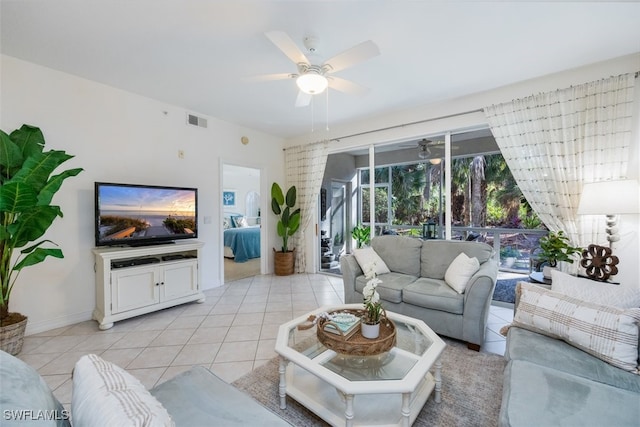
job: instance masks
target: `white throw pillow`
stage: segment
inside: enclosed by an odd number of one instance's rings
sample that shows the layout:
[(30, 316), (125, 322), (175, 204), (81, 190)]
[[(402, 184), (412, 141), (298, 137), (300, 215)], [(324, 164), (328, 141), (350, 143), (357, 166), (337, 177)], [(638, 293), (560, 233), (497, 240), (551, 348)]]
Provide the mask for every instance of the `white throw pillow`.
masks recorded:
[(249, 226), (248, 221), (249, 220), (245, 217), (238, 217), (236, 220), (237, 226), (240, 228), (244, 228)]
[(587, 302), (531, 284), (520, 282), (517, 286), (517, 291), (520, 295), (518, 304), (512, 325), (560, 339), (612, 365), (631, 372), (638, 373), (638, 344), (640, 316), (640, 308), (623, 309)]
[(151, 427), (164, 426), (176, 426), (166, 410), (158, 400), (148, 392), (142, 384), (134, 377), (123, 369), (105, 360), (94, 354), (84, 355), (76, 364), (73, 372), (72, 407), (73, 426), (80, 426), (104, 427), (115, 426), (130, 427), (139, 426)]
[(353, 254), (364, 273), (366, 274), (372, 263), (375, 263), (375, 270), (378, 275), (383, 274), (390, 273), (389, 268), (379, 255), (370, 246), (365, 248), (357, 249), (353, 250)]
[(617, 285), (603, 282), (599, 282), (589, 279), (576, 277), (554, 269), (551, 274), (552, 280), (551, 290), (557, 292), (585, 301), (605, 305), (614, 306), (620, 308), (629, 308), (640, 307), (640, 289), (632, 289)]
[(474, 257), (472, 258), (468, 257), (464, 252), (461, 252), (448, 267), (444, 277), (445, 283), (460, 294), (465, 293), (466, 286), (472, 276), (479, 270), (480, 266), (478, 259)]

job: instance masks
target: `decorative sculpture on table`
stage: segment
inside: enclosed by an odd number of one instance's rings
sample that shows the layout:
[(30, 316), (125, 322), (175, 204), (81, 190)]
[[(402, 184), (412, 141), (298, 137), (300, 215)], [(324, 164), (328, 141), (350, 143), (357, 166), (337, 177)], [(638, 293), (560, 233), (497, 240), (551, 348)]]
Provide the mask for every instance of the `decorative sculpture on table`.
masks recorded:
[(612, 255), (612, 250), (608, 247), (592, 244), (582, 251), (582, 259), (579, 264), (586, 269), (585, 274), (592, 279), (602, 281), (606, 281), (612, 276), (617, 274), (618, 272), (617, 264), (619, 263), (619, 257)]

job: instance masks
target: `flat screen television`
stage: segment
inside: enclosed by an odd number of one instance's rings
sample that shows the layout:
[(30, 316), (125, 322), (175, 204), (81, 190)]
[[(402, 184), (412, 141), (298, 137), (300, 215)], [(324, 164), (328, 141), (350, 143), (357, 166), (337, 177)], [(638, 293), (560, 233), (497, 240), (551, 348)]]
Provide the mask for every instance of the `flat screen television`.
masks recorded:
[(128, 246), (139, 246), (168, 243), (181, 239), (197, 238), (197, 188), (192, 188), (95, 182), (95, 246), (119, 245)]

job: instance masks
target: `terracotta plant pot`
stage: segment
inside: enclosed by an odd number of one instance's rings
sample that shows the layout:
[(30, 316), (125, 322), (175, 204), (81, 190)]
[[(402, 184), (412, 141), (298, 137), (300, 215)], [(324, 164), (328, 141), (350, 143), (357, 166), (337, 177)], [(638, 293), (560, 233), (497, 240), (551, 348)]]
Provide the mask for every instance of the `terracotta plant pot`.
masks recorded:
[(274, 274), (278, 276), (285, 276), (294, 274), (295, 260), (295, 250), (288, 252), (284, 252), (274, 250)]

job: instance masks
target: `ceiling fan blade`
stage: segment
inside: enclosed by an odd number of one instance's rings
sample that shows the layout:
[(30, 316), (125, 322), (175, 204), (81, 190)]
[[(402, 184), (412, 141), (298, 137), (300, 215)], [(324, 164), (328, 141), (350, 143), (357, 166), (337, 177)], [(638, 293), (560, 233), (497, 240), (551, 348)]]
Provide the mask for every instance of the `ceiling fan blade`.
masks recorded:
[(312, 95), (301, 91), (299, 91), (297, 97), (295, 105), (297, 107), (304, 107), (309, 105), (311, 101)]
[(249, 76), (244, 80), (252, 82), (272, 81), (281, 80), (292, 79), (296, 76), (291, 73), (277, 73), (275, 74), (269, 74)]
[(330, 70), (327, 72), (334, 72), (339, 71), (379, 55), (380, 53), (378, 46), (372, 41), (368, 40), (357, 45), (329, 59), (324, 64), (330, 65)]
[(330, 87), (341, 92), (362, 96), (368, 93), (370, 89), (366, 87), (353, 82), (348, 80), (333, 76), (328, 76), (329, 86)]
[(293, 41), (285, 32), (279, 31), (270, 31), (265, 33), (266, 37), (282, 51), (288, 58), (296, 64), (303, 63), (309, 64), (309, 60)]

